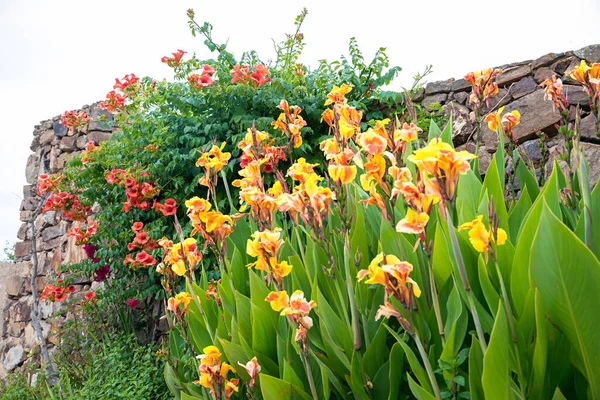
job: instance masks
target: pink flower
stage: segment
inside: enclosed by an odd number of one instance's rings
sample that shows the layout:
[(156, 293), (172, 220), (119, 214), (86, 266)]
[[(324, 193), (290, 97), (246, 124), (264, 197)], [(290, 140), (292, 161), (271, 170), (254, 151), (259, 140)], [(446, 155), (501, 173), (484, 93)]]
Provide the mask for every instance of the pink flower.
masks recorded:
[(138, 300), (132, 298), (127, 301), (127, 303), (130, 309), (134, 309), (138, 308), (139, 304)]

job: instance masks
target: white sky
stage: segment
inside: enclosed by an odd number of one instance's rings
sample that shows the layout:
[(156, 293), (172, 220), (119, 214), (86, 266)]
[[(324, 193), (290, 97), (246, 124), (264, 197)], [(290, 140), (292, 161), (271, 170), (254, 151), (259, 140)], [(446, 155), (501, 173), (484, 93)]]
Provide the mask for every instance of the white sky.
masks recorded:
[(403, 69), (394, 87), (410, 86), (413, 75), (427, 64), (433, 64), (435, 72), (428, 81), (464, 76), (467, 71), (535, 58), (547, 53), (577, 49), (600, 41), (600, 0), (506, 0), (495, 2), (471, 0), (387, 1), (291, 1), (263, 0), (255, 2), (231, 0), (227, 1), (86, 0), (0, 0), (0, 241), (0, 250), (7, 240), (13, 242), (20, 224), (18, 211), (25, 182), (25, 167), (34, 125), (61, 113), (102, 99), (111, 88), (115, 78), (132, 72), (141, 77), (170, 78), (170, 69), (160, 62), (161, 57), (179, 49), (197, 53), (200, 58), (209, 56), (200, 39), (192, 37), (187, 26), (186, 10), (193, 7), (198, 22), (209, 21), (214, 25), (214, 37), (218, 43), (229, 39), (228, 49), (238, 56), (243, 50), (255, 49), (264, 60), (273, 57), (272, 38), (279, 42), (285, 33), (293, 33), (293, 19), (305, 5), (310, 12), (302, 29), (307, 43), (302, 62), (314, 66), (318, 59), (332, 60), (347, 52), (348, 38), (356, 36), (368, 60), (378, 47), (387, 47), (392, 65), (400, 65)]

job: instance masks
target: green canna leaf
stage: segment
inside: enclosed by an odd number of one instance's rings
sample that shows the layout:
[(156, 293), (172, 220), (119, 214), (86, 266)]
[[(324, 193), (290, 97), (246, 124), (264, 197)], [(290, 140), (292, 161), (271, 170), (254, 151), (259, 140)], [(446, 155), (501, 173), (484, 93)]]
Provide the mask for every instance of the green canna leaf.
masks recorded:
[(399, 396), (402, 380), (397, 377), (401, 376), (404, 372), (404, 365), (405, 355), (404, 351), (402, 347), (399, 343), (395, 343), (392, 347), (389, 358), (389, 386), (390, 388), (389, 393), (388, 400), (395, 400), (399, 398)]
[(574, 351), (573, 364), (586, 377), (589, 386), (591, 398), (600, 398), (600, 332), (594, 323), (597, 319), (597, 305), (590, 301), (590, 295), (600, 292), (600, 263), (591, 251), (559, 220), (548, 206), (544, 204), (537, 233), (531, 246), (530, 266), (531, 280), (539, 291), (544, 307), (549, 318), (567, 337)]
[(547, 393), (545, 393), (545, 382), (547, 381), (546, 372), (546, 366), (548, 354), (548, 333), (546, 315), (540, 293), (536, 288), (535, 293), (535, 322), (536, 334), (532, 368), (533, 372), (533, 381), (531, 394), (532, 398), (547, 398)]
[(391, 328), (387, 324), (385, 326), (388, 330), (397, 341), (400, 346), (401, 346), (409, 365), (412, 372), (417, 378), (419, 382), (425, 389), (429, 393), (433, 393), (429, 379), (427, 373), (415, 354), (405, 341)]
[(435, 397), (432, 395), (415, 381), (412, 377), (410, 373), (408, 373), (407, 376), (409, 387), (412, 393), (415, 397), (416, 399), (421, 400), (435, 400)]
[(471, 335), (471, 345), (469, 353), (468, 365), (469, 375), (469, 387), (471, 398), (474, 400), (485, 400), (485, 398), (482, 383), (482, 377), (484, 361), (484, 358), (480, 343), (475, 335)]
[(504, 306), (500, 300), (494, 325), (487, 350), (483, 358), (483, 362), (482, 385), (486, 400), (503, 399), (510, 399), (509, 392), (510, 383), (509, 372), (508, 348), (510, 344), (510, 334)]
[(259, 375), (261, 391), (264, 399), (291, 400), (310, 400), (311, 398), (307, 393), (290, 383), (272, 376), (261, 373)]

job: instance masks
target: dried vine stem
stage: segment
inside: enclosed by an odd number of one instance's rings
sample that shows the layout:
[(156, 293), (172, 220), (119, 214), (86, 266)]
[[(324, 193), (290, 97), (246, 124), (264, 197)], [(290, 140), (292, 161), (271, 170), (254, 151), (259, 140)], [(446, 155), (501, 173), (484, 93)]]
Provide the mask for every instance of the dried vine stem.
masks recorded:
[(46, 194), (40, 201), (37, 207), (30, 215), (28, 221), (31, 243), (31, 248), (30, 252), (32, 264), (30, 283), (32, 294), (33, 305), (31, 315), (32, 325), (36, 334), (40, 341), (40, 350), (49, 385), (55, 385), (58, 381), (58, 374), (53, 360), (50, 355), (45, 337), (44, 337), (39, 316), (38, 300), (39, 301), (36, 284), (36, 280), (38, 268), (38, 264), (36, 236), (36, 231), (34, 222), (47, 198)]

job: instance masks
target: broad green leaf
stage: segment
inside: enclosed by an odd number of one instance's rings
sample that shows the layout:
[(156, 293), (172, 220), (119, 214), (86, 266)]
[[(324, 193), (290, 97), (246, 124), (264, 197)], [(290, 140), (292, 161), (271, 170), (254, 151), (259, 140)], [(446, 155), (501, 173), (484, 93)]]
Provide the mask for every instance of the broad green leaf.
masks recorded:
[(372, 379), (382, 366), (387, 360), (389, 355), (389, 351), (386, 345), (387, 330), (383, 324), (381, 324), (375, 336), (365, 351), (362, 361), (364, 372)]
[(452, 260), (450, 253), (452, 251), (448, 246), (447, 242), (444, 237), (443, 231), (439, 222), (436, 227), (435, 239), (433, 245), (432, 266), (436, 283), (436, 287), (440, 288), (443, 287), (452, 274), (453, 267)]
[(397, 378), (402, 375), (404, 370), (404, 365), (405, 355), (404, 351), (399, 343), (395, 343), (392, 347), (389, 358), (389, 362), (390, 366), (389, 371), (389, 378), (390, 388), (388, 400), (395, 400), (399, 398), (400, 389), (402, 380)]
[[(265, 283), (254, 271), (250, 270), (249, 272), (250, 286), (250, 291), (251, 295), (250, 298), (252, 305), (256, 306), (259, 310), (263, 311), (264, 315), (270, 317), (272, 324), (276, 327), (279, 317), (279, 313), (275, 312), (267, 301), (264, 301), (270, 292)], [(253, 319), (253, 324), (257, 321)]]
[(480, 196), (480, 205), (484, 198), (486, 191), (490, 202), (493, 200), (496, 213), (499, 220), (499, 226), (509, 233), (508, 220), (508, 214), (506, 208), (504, 196), (504, 175), (500, 176), (500, 167), (497, 163), (497, 157), (494, 157), (486, 173)]
[[(591, 194), (591, 204), (592, 226), (592, 249), (596, 257), (600, 258), (600, 185), (597, 184)], [(579, 218), (576, 230), (580, 238), (584, 238), (584, 213), (582, 212)]]
[(510, 211), (508, 216), (509, 224), (509, 229), (508, 233), (510, 238), (514, 241), (516, 241), (517, 236), (525, 217), (527, 213), (531, 208), (532, 204), (527, 187), (525, 187), (521, 193), (519, 200), (514, 204)]
[(166, 361), (164, 371), (164, 378), (167, 386), (169, 390), (176, 400), (179, 400), (181, 397), (180, 390), (182, 387), (181, 383), (176, 376), (174, 371), (169, 362)]
[(228, 363), (234, 367), (238, 373), (238, 375), (242, 376), (244, 380), (248, 380), (249, 376), (244, 368), (238, 368), (238, 361), (245, 365), (249, 360), (244, 350), (240, 345), (227, 341), (223, 339), (218, 339), (223, 349), (225, 355), (227, 359)]
[(472, 400), (485, 400), (485, 398), (482, 383), (482, 377), (484, 361), (484, 357), (480, 343), (475, 335), (472, 335), (471, 339), (472, 339), (469, 355), (468, 363), (469, 379), (469, 387)]
[(414, 395), (416, 399), (421, 400), (435, 400), (435, 397), (417, 383), (412, 377), (410, 373), (408, 373), (407, 376), (409, 384), (409, 387), (413, 395)]
[(201, 400), (202, 398), (203, 397), (198, 397), (189, 395), (182, 391), (180, 391), (180, 399), (183, 400)]
[(552, 398), (552, 400), (567, 400), (566, 398), (562, 393), (559, 387), (557, 387)]
[[(444, 347), (440, 356), (440, 360), (450, 364), (452, 364), (462, 345), (467, 330), (468, 318), (466, 313), (461, 313), (460, 317), (453, 323), (449, 333)], [(452, 378), (453, 374), (451, 371), (443, 370), (444, 378), (449, 382)]]
[(230, 275), (236, 290), (237, 291), (246, 296), (249, 296), (248, 279), (248, 268), (244, 264), (244, 260), (242, 256), (240, 251), (236, 248), (234, 248), (233, 253), (229, 267), (230, 269)]
[(479, 195), (481, 192), (482, 184), (475, 174), (472, 170), (468, 170), (466, 174), (459, 177), (456, 192), (456, 207), (460, 221), (471, 221), (477, 217), (476, 213), (479, 203)]
[(488, 270), (483, 259), (483, 256), (480, 256), (478, 264), (479, 272), (479, 282), (481, 286), (486, 302), (493, 315), (497, 314), (497, 308), (500, 297), (498, 293), (494, 287), (488, 274)]
[(252, 321), (251, 304), (250, 299), (241, 294), (236, 292), (236, 315), (238, 327), (238, 331), (241, 336), (243, 336), (246, 341), (251, 342), (252, 336)]
[(540, 190), (536, 178), (526, 166), (525, 163), (520, 161), (516, 169), (516, 173), (523, 193), (526, 188), (533, 203), (539, 194)]
[[(263, 354), (275, 361), (277, 360), (276, 348), (274, 345), (276, 342), (276, 332), (275, 327), (273, 324), (271, 316), (266, 313), (255, 305), (251, 304), (252, 324), (252, 349)], [(273, 310), (269, 310), (273, 313), (277, 314)]]
[(516, 242), (514, 260), (511, 272), (510, 287), (510, 294), (513, 301), (514, 307), (513, 311), (517, 319), (519, 319), (525, 305), (527, 295), (530, 289), (529, 276), (529, 261), (531, 249), (531, 245), (538, 227), (544, 200), (556, 214), (560, 213), (560, 209), (558, 191), (558, 176), (555, 168), (547, 182), (526, 216), (517, 237)]
[(296, 399), (311, 400), (311, 397), (305, 392), (290, 383), (272, 376), (261, 373), (259, 375), (261, 391), (264, 399), (289, 400)]
[(360, 353), (354, 350), (352, 357), (351, 368), (351, 373), (350, 382), (353, 396), (363, 399), (367, 399), (369, 398), (365, 390), (365, 381), (363, 373), (361, 369), (362, 361)]
[[(390, 363), (386, 361), (384, 364), (382, 364), (375, 376), (369, 380), (372, 382), (373, 388), (369, 391), (371, 398), (380, 399), (386, 399), (390, 394), (390, 387), (391, 383), (389, 378), (390, 372)], [(396, 376), (394, 379), (398, 380)]]
[(510, 334), (503, 304), (500, 301), (494, 325), (491, 335), (488, 347), (483, 359), (483, 364), (482, 385), (486, 400), (501, 399), (509, 399), (509, 387), (510, 383), (509, 372), (509, 358)]
[(536, 334), (532, 368), (533, 372), (532, 398), (545, 398), (548, 396), (544, 394), (544, 384), (547, 379), (546, 376), (546, 365), (548, 353), (548, 337), (546, 315), (543, 304), (543, 301), (537, 288), (535, 291), (535, 314)]
[(407, 360), (413, 373), (417, 378), (420, 384), (426, 388), (429, 393), (433, 393), (429, 379), (427, 374), (424, 368), (421, 364), (412, 350), (408, 345), (393, 329), (386, 325), (385, 325), (388, 330), (401, 346), (403, 350)]
[(353, 338), (350, 326), (340, 319), (330, 306), (320, 290), (318, 290), (317, 299), (316, 301), (319, 306), (315, 309), (319, 317), (320, 324), (325, 327), (333, 339), (335, 344), (341, 348), (349, 358), (353, 351)]
[(449, 144), (453, 147), (452, 134), (452, 118), (450, 118), (442, 132), (439, 127), (433, 119), (430, 120), (430, 128), (429, 132), (428, 141), (430, 141), (435, 138), (441, 138), (442, 141)]
[(538, 230), (533, 242), (530, 260), (532, 281), (539, 291), (548, 317), (568, 338), (575, 352), (574, 364), (588, 381), (592, 398), (600, 398), (600, 331), (596, 325), (598, 314), (597, 305), (589, 299), (600, 291), (600, 263), (594, 255), (552, 212), (548, 206), (544, 205)]
[(291, 365), (284, 361), (283, 366), (283, 372), (282, 376), (283, 380), (292, 384), (303, 390), (305, 390), (304, 384), (302, 382), (294, 370), (294, 369)]

